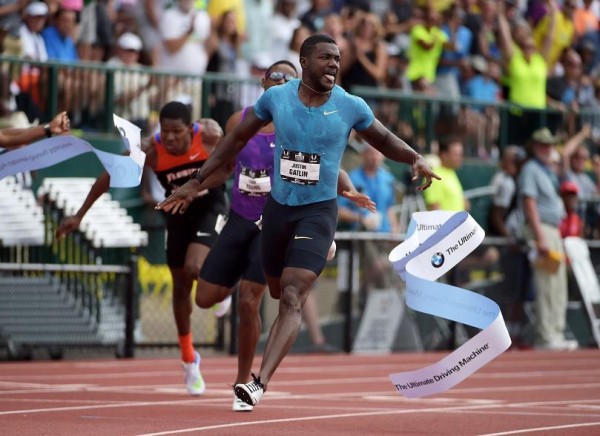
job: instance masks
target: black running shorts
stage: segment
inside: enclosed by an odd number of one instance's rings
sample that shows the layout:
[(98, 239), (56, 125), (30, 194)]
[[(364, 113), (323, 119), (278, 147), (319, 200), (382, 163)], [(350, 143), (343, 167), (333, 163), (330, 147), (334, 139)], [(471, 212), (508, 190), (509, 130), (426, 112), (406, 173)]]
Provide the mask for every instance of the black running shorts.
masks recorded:
[(231, 210), (226, 224), (204, 262), (200, 272), (200, 278), (210, 283), (232, 288), (240, 278), (260, 284), (267, 285), (260, 261), (260, 229), (256, 223), (248, 220)]
[(222, 219), (227, 213), (228, 206), (226, 196), (223, 193), (222, 199), (218, 197), (203, 207), (198, 207), (190, 208), (183, 214), (167, 215), (166, 236), (166, 250), (167, 266), (174, 268), (182, 268), (185, 264), (185, 258), (188, 247), (190, 243), (199, 243), (211, 247), (218, 237), (217, 227), (220, 214)]
[(274, 277), (280, 277), (284, 268), (289, 267), (307, 269), (319, 275), (322, 271), (326, 263), (327, 254), (334, 238), (337, 223), (338, 205), (336, 198), (306, 205), (296, 206), (281, 205), (270, 196), (263, 213), (263, 225), (261, 245), (261, 256), (264, 270), (267, 275)]

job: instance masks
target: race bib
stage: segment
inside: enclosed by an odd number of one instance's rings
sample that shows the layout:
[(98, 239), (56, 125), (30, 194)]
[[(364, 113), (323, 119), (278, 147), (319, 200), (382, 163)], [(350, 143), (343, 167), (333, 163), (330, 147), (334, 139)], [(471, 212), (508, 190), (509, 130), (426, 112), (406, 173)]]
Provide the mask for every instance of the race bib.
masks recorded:
[(280, 161), (280, 175), (283, 180), (292, 183), (303, 185), (315, 185), (319, 182), (320, 166), (320, 155), (313, 153), (306, 153), (284, 149)]
[(271, 190), (271, 183), (267, 168), (257, 170), (252, 168), (242, 167), (239, 177), (238, 188), (241, 193), (251, 196), (266, 196)]

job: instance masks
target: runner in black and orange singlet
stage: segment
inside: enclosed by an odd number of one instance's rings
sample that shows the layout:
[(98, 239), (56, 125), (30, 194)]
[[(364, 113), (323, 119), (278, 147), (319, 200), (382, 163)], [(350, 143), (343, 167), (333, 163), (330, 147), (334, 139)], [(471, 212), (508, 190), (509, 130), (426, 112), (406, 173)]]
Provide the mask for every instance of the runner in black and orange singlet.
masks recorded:
[[(184, 370), (184, 379), (187, 390), (191, 395), (201, 395), (205, 389), (205, 384), (199, 370), (200, 356), (193, 346), (190, 324), (192, 310), (191, 291), (200, 269), (208, 253), (218, 234), (217, 229), (223, 215), (227, 213), (227, 202), (224, 184), (214, 188), (201, 191), (190, 205), (185, 214), (168, 215), (166, 248), (167, 262), (173, 279), (173, 291), (172, 302)], [(168, 102), (160, 111), (160, 132), (142, 141), (142, 148), (146, 155), (145, 166), (153, 169), (165, 190), (167, 196), (178, 187), (189, 180), (191, 174), (198, 170), (204, 163), (224, 134), (217, 122), (211, 119), (203, 119), (192, 123), (190, 111), (185, 104), (178, 102)], [(77, 229), (83, 217), (98, 198), (109, 189), (110, 176), (105, 172), (98, 178), (80, 209), (74, 216), (66, 218), (57, 228), (56, 236), (60, 237)]]

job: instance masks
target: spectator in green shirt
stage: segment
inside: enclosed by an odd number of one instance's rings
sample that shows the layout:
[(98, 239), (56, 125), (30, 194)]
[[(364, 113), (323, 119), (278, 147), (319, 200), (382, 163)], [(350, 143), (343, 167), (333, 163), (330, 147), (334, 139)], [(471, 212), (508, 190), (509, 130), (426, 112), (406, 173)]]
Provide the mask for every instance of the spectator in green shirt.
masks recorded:
[(438, 12), (432, 7), (426, 7), (424, 15), (424, 23), (413, 26), (410, 32), (410, 41), (408, 49), (408, 53), (409, 63), (407, 71), (407, 76), (409, 80), (413, 81), (421, 78), (425, 78), (431, 83), (435, 82), (438, 63), (448, 38), (439, 26), (440, 16)]
[(433, 170), (442, 178), (443, 182), (431, 186), (428, 190), (423, 192), (424, 199), (428, 210), (435, 210), (458, 211), (469, 210), (470, 206), (468, 201), (464, 196), (462, 185), (455, 171), (461, 167), (463, 158), (463, 146), (462, 141), (455, 137), (452, 137), (440, 142), (439, 149), (440, 166)]
[(557, 8), (554, 0), (549, 0), (547, 4), (549, 20), (547, 31), (541, 50), (538, 50), (529, 28), (522, 25), (514, 28), (514, 35), (512, 35), (506, 15), (504, 2), (498, 2), (499, 43), (508, 85), (508, 101), (516, 105), (509, 113), (507, 142), (522, 145), (528, 140), (534, 130), (540, 126), (540, 110), (546, 109), (546, 81), (548, 73), (548, 59), (555, 28), (555, 14), (553, 13)]

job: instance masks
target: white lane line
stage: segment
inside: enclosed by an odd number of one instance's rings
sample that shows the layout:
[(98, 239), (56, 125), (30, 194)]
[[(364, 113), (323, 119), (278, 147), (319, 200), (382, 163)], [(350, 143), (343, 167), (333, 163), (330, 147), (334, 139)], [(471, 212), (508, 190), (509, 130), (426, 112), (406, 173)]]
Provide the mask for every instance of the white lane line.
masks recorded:
[[(220, 424), (201, 427), (197, 427), (153, 433), (146, 433), (137, 436), (158, 436), (214, 430), (252, 425), (261, 425), (291, 422), (312, 421), (328, 419), (351, 418), (360, 416), (364, 417), (369, 416), (397, 415), (411, 413), (447, 413), (466, 412), (482, 410), (491, 411), (489, 410), (501, 406), (496, 404), (480, 404), (476, 405), (456, 406), (433, 408), (376, 411), (370, 412), (359, 412), (339, 414), (314, 416), (308, 416), (296, 418), (288, 418), (257, 421)], [(534, 403), (524, 403), (510, 405), (517, 407), (532, 404), (540, 405), (540, 402)], [(580, 424), (568, 424), (566, 428), (571, 425), (575, 427)], [(563, 404), (570, 404), (570, 401), (564, 401)], [(559, 402), (551, 402), (555, 405)], [(505, 433), (497, 433), (497, 435), (501, 435)], [(491, 434), (486, 436), (495, 436)]]
[[(26, 389), (20, 390), (14, 388), (10, 390), (0, 390), (0, 400), (11, 394), (65, 392), (74, 392), (78, 391), (146, 394), (166, 394), (163, 389), (177, 395), (176, 388), (181, 394), (185, 391), (177, 385), (152, 385), (110, 386), (67, 384), (49, 384), (44, 386), (40, 384), (38, 389)], [(356, 382), (356, 379), (343, 379), (307, 380), (273, 382), (274, 391), (270, 398), (302, 399), (318, 397), (324, 399), (330, 397), (363, 397), (369, 395), (393, 394), (390, 397), (396, 397), (398, 401), (406, 400), (401, 396), (396, 394), (390, 386), (390, 392), (382, 391), (358, 391), (353, 393), (347, 392), (313, 393), (290, 395), (272, 395), (281, 392), (280, 388), (288, 386), (297, 386), (301, 383), (328, 385), (337, 385), (345, 383)], [(600, 387), (600, 383), (582, 383), (545, 385), (517, 385), (497, 387), (484, 386), (473, 388), (455, 388), (444, 393), (452, 399), (457, 395), (483, 393), (488, 394), (493, 393), (521, 391), (532, 392), (555, 390), (592, 390)], [(216, 388), (207, 390), (207, 394), (211, 395), (224, 393), (223, 389)], [(408, 399), (407, 402), (414, 402), (418, 399)], [(382, 378), (380, 378), (374, 378), (369, 384)]]
[[(519, 416), (544, 416), (557, 417), (559, 416), (565, 418), (565, 417), (574, 418), (592, 418), (596, 419), (599, 418), (598, 414), (592, 413), (586, 413), (564, 412), (563, 413), (564, 407), (557, 411), (540, 412), (526, 411), (522, 412), (514, 410), (512, 411), (496, 410), (474, 411), (470, 411), (470, 414), (500, 415)], [(451, 411), (447, 413), (456, 413), (458, 412)]]
[[(219, 396), (210, 398), (206, 396), (196, 399), (187, 398), (180, 400), (148, 401), (128, 402), (116, 402), (108, 400), (103, 404), (70, 406), (51, 408), (25, 409), (18, 410), (0, 411), (0, 416), (7, 415), (11, 415), (37, 413), (49, 413), (56, 412), (60, 413), (68, 411), (87, 410), (107, 408), (108, 409), (118, 407), (122, 408), (131, 407), (158, 406), (191, 405), (195, 406), (212, 404), (230, 400), (229, 396), (225, 397)], [(334, 393), (312, 395), (291, 395), (285, 392), (270, 391), (269, 401), (283, 400), (287, 401), (295, 399), (309, 399), (318, 397), (321, 400), (330, 399), (337, 402), (341, 396), (347, 400), (348, 394)], [(400, 396), (396, 396), (395, 402), (403, 400)], [(377, 395), (383, 392), (371, 392), (366, 395), (372, 394)], [(476, 405), (467, 405), (470, 407), (482, 406), (478, 404)], [(438, 402), (429, 400), (429, 404)], [(355, 395), (358, 396), (364, 395), (365, 393)]]
[(71, 403), (80, 405), (83, 404), (105, 404), (109, 403), (122, 404), (126, 405), (130, 402), (126, 400), (95, 400), (73, 399), (30, 399), (12, 398), (3, 400), (4, 402), (15, 403), (32, 403), (61, 404), (69, 404)]
[[(379, 355), (369, 356), (343, 353), (319, 356), (302, 354), (289, 354), (284, 361), (284, 365), (279, 369), (295, 367), (300, 368), (308, 367), (308, 362), (316, 369), (324, 369), (329, 365), (364, 368), (364, 364), (386, 365), (403, 364), (417, 366), (434, 362), (442, 353), (435, 352), (411, 353), (401, 352), (385, 356)], [(547, 365), (554, 368), (558, 362), (568, 364), (575, 367), (586, 365), (594, 365), (597, 361), (600, 350), (596, 349), (588, 349), (586, 353), (540, 353), (527, 351), (523, 352), (505, 353), (500, 360), (495, 362), (495, 366), (506, 366), (511, 367), (518, 365), (536, 367)], [(146, 367), (148, 363), (156, 367), (165, 366), (171, 366), (179, 360), (175, 355), (171, 358), (137, 357), (133, 360), (113, 359), (104, 359), (54, 362), (42, 361), (27, 363), (27, 367), (32, 369), (45, 368), (128, 368)], [(203, 361), (214, 363), (218, 366), (225, 364), (235, 365), (236, 357), (203, 355)], [(22, 363), (3, 362), (3, 369), (23, 371)], [(260, 360), (261, 356), (256, 356)], [(535, 360), (531, 359), (535, 356)]]
[[(105, 400), (104, 403), (92, 405), (69, 406), (50, 408), (27, 409), (3, 411), (0, 411), (0, 416), (7, 415), (15, 415), (20, 414), (61, 412), (83, 410), (103, 409), (104, 408), (108, 409), (117, 407), (122, 408), (132, 407), (159, 406), (165, 406), (186, 405), (195, 406), (211, 405), (225, 401), (229, 402), (232, 398), (232, 392), (228, 389), (226, 397), (220, 393), (205, 395), (193, 398), (186, 394), (186, 399), (176, 400), (150, 401), (134, 401), (130, 402), (118, 400)], [(290, 397), (289, 393), (278, 391), (271, 392), (270, 400), (274, 400), (280, 398), (286, 398)], [(31, 401), (35, 402), (37, 400), (33, 399)], [(25, 398), (20, 400), (27, 401)], [(62, 400), (55, 400), (59, 402)]]
[[(347, 372), (364, 372), (365, 365), (368, 365), (370, 372), (382, 371), (382, 378), (392, 371), (408, 369), (414, 369), (418, 364), (391, 362), (384, 364), (374, 364), (368, 363), (347, 365), (329, 362), (323, 367), (316, 366), (298, 367), (285, 365), (278, 369), (279, 374), (305, 374), (314, 373), (319, 374)], [(179, 376), (181, 371), (175, 366), (173, 361), (169, 363), (168, 368), (162, 369), (155, 365), (156, 370), (139, 371), (135, 366), (119, 367), (122, 372), (106, 372), (75, 374), (53, 374), (52, 378), (58, 380), (81, 379), (99, 378), (106, 379), (157, 377), (163, 378), (168, 375)], [(562, 370), (552, 370), (546, 371), (538, 369), (529, 371), (525, 370), (517, 372), (505, 371), (484, 371), (473, 374), (470, 378), (500, 378), (513, 377), (517, 378), (544, 377), (549, 375), (560, 376), (566, 374), (570, 376), (591, 375), (600, 375), (600, 368), (580, 369), (575, 369), (578, 362), (574, 361), (570, 368)], [(6, 372), (0, 376), (0, 383), (4, 380), (11, 382), (22, 378), (29, 381), (36, 380), (48, 380), (48, 375), (39, 373), (43, 367), (41, 365), (35, 374), (22, 374), (22, 366), (20, 374), (7, 375)], [(202, 367), (203, 375), (214, 375), (231, 374), (235, 367), (233, 360), (230, 367), (220, 368)], [(555, 361), (553, 367), (557, 367)], [(142, 367), (147, 368), (148, 364)], [(3, 365), (3, 370), (7, 369)]]
[[(52, 380), (60, 381), (71, 380), (81, 381), (93, 379), (109, 380), (149, 378), (153, 377), (163, 379), (167, 377), (180, 377), (181, 373), (179, 369), (172, 368), (164, 371), (141, 371), (123, 372), (51, 375)], [(599, 369), (579, 370), (570, 369), (551, 371), (525, 371), (517, 373), (505, 372), (482, 372), (473, 374), (469, 379), (503, 379), (507, 378), (528, 379), (536, 377), (570, 378), (587, 376), (596, 377), (600, 376), (600, 367)], [(354, 383), (368, 383), (383, 380), (388, 381), (387, 373), (392, 370), (389, 365), (373, 366), (369, 365), (369, 370), (374, 373), (381, 368), (381, 376), (373, 377), (348, 378), (317, 380), (311, 380), (312, 384), (326, 384), (330, 380), (335, 380), (334, 383), (350, 380)], [(0, 375), (0, 387), (6, 385), (29, 384), (35, 386), (34, 381), (41, 380), (45, 381), (49, 380), (49, 375), (29, 375), (24, 374), (11, 376)], [(300, 368), (296, 369), (289, 368), (277, 370), (280, 373), (296, 374), (316, 373), (320, 374), (348, 372), (348, 368), (335, 367), (327, 369), (321, 368), (308, 370)], [(204, 378), (224, 374), (231, 375), (234, 367), (219, 369), (202, 369)], [(279, 384), (298, 384), (298, 380), (273, 382)], [(394, 366), (394, 371), (402, 368), (399, 366)], [(28, 382), (18, 382), (23, 378)], [(364, 372), (364, 365), (359, 368)]]
[[(126, 378), (144, 378), (155, 377), (163, 379), (168, 376), (177, 377), (181, 376), (181, 370), (174, 370), (154, 371), (148, 371), (142, 372), (138, 371), (114, 373), (73, 374), (31, 375), (9, 376), (4, 376), (0, 377), (0, 381), (8, 379), (9, 382), (22, 378), (28, 380), (80, 380), (97, 379), (108, 380)], [(203, 369), (202, 371), (203, 375), (208, 373)], [(226, 372), (230, 374), (231, 370)]]
[(192, 404), (213, 403), (217, 401), (219, 402), (223, 400), (222, 398), (214, 399), (208, 399), (207, 398), (195, 400), (190, 399), (182, 400), (160, 401), (148, 401), (124, 403), (117, 403), (81, 406), (72, 406), (51, 408), (29, 409), (5, 411), (0, 411), (0, 416), (7, 415), (27, 414), (34, 413), (56, 412), (60, 412), (82, 410), (107, 409), (115, 408), (138, 407), (164, 405), (170, 406)]
[[(373, 416), (396, 415), (412, 413), (419, 413), (440, 411), (433, 407), (432, 409), (414, 409), (392, 410), (366, 412), (360, 413), (323, 415), (302, 417), (265, 420), (244, 422), (240, 422), (182, 429), (151, 433), (141, 434), (137, 436), (158, 436), (178, 434), (195, 432), (238, 427), (273, 424), (295, 422), (323, 420), (334, 419), (364, 417)], [(445, 410), (467, 410), (474, 408), (489, 407), (487, 406), (459, 406), (457, 407), (448, 408)]]
[(552, 426), (533, 428), (516, 430), (512, 431), (494, 433), (490, 433), (479, 435), (482, 436), (499, 436), (519, 434), (525, 433), (538, 432), (542, 432), (554, 430), (570, 429), (577, 428), (597, 426), (600, 426), (600, 422), (592, 422), (588, 423), (584, 423), (563, 425)]
[(531, 392), (538, 391), (544, 391), (560, 389), (562, 390), (567, 389), (596, 389), (600, 387), (600, 383), (588, 383), (582, 382), (581, 384), (577, 383), (546, 385), (520, 385), (514, 386), (492, 387), (464, 388), (454, 388), (443, 393), (446, 394), (453, 394), (476, 393), (506, 392), (525, 391)]
[[(182, 429), (151, 433), (141, 434), (137, 436), (159, 436), (179, 434), (247, 426), (262, 425), (296, 422), (348, 418), (374, 416), (395, 415), (413, 413), (447, 413), (473, 411), (498, 407), (495, 405), (471, 405), (469, 406), (456, 406), (437, 408), (411, 409), (395, 410), (384, 410), (368, 412), (347, 414), (338, 414), (278, 419), (244, 422), (230, 423)], [(596, 423), (570, 424), (560, 426), (540, 428), (539, 431), (552, 429), (571, 428), (600, 425), (600, 422)], [(522, 433), (532, 430), (519, 430), (515, 432), (496, 433), (479, 436), (497, 436)], [(571, 403), (565, 400), (565, 404)], [(523, 406), (529, 403), (522, 403)]]

